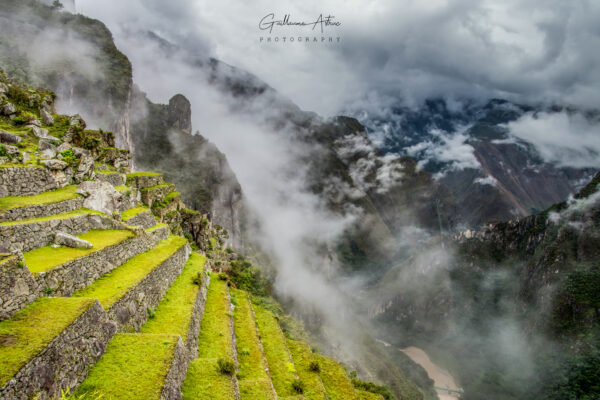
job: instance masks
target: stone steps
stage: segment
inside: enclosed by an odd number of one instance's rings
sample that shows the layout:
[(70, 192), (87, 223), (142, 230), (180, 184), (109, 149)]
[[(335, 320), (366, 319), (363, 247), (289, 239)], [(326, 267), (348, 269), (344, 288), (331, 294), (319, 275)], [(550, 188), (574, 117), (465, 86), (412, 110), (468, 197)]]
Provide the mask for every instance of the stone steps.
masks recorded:
[(285, 338), (294, 362), (299, 378), (305, 385), (304, 397), (308, 400), (328, 400), (328, 396), (318, 371), (311, 371), (310, 364), (315, 361), (310, 347), (308, 343)]
[(68, 296), (90, 284), (100, 277), (123, 263), (129, 259), (153, 247), (157, 243), (151, 235), (144, 232), (136, 233), (132, 231), (122, 230), (102, 230), (88, 232), (79, 236), (93, 244), (92, 249), (80, 249), (61, 246), (57, 248), (49, 246), (36, 249), (26, 253), (21, 257), (16, 255), (0, 263), (0, 320), (10, 317), (15, 312), (32, 302), (38, 297), (46, 295), (61, 296)]
[(275, 316), (269, 311), (259, 306), (254, 305), (253, 308), (262, 344), (269, 369), (271, 380), (278, 397), (296, 396), (298, 393), (294, 389), (292, 385), (298, 378), (292, 357), (287, 346), (286, 339)]
[(156, 225), (157, 223), (156, 219), (149, 208), (145, 207), (138, 207), (127, 210), (122, 213), (122, 219), (125, 224), (132, 226), (138, 226), (143, 229), (147, 229), (152, 227)]
[(84, 200), (83, 197), (76, 193), (77, 187), (75, 184), (62, 188), (32, 196), (21, 196), (5, 197), (0, 199), (0, 222), (23, 220), (39, 218), (72, 211), (82, 208)]
[(44, 217), (23, 220), (4, 222), (0, 223), (0, 246), (4, 251), (15, 252), (27, 252), (37, 248), (49, 245), (53, 242), (55, 233), (59, 231), (73, 235), (78, 235), (94, 229), (123, 229), (123, 224), (99, 212), (83, 208), (77, 210)]
[(320, 376), (327, 392), (328, 398), (331, 400), (360, 400), (344, 368), (334, 359), (318, 354), (314, 354), (314, 358), (320, 364)]
[(172, 334), (181, 336), (190, 360), (197, 357), (198, 341), (201, 321), (205, 306), (208, 285), (210, 280), (208, 274), (205, 270), (206, 264), (206, 257), (192, 252), (182, 272), (173, 283), (155, 310), (152, 316), (141, 329), (139, 333), (162, 334)]
[(173, 282), (181, 272), (191, 251), (185, 238), (177, 236), (172, 236), (159, 243), (153, 248), (130, 259), (122, 265), (103, 276), (87, 287), (75, 293), (73, 297), (80, 297), (97, 298), (107, 312), (110, 319), (116, 322), (120, 332), (133, 330), (138, 331), (147, 320), (149, 315), (149, 311), (155, 308)]
[(231, 292), (232, 302), (234, 306), (233, 318), (239, 369), (238, 376), (238, 383), (241, 400), (261, 400), (276, 399), (276, 394), (270, 379), (268, 366), (263, 351), (250, 301), (246, 292), (234, 289)]
[(185, 376), (188, 362), (187, 353), (179, 335), (127, 333), (119, 333), (114, 336), (101, 359), (92, 367), (88, 377), (75, 392), (75, 398), (105, 398), (115, 400), (141, 399), (148, 400), (179, 400), (181, 396), (181, 385)]
[(100, 358), (108, 342), (116, 330), (115, 324), (109, 321), (108, 317), (97, 300), (85, 298), (40, 298), (18, 313), (11, 319), (0, 322), (0, 399), (30, 399), (36, 394), (40, 400), (58, 397), (61, 390), (77, 386), (87, 375), (88, 367)]

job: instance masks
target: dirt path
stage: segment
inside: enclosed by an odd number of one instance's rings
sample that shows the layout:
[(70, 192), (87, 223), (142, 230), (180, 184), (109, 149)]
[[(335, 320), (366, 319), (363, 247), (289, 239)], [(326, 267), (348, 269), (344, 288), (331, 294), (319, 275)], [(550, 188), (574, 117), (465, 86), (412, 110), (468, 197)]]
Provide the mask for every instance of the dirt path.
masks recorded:
[[(459, 390), (459, 388), (451, 374), (432, 362), (428, 355), (421, 349), (416, 347), (408, 347), (401, 350), (412, 359), (416, 363), (422, 366), (433, 381), (434, 379), (434, 386), (442, 388), (447, 388), (455, 390)], [(436, 389), (436, 391), (440, 400), (455, 400), (461, 397), (455, 393), (449, 393), (446, 391), (440, 389)]]

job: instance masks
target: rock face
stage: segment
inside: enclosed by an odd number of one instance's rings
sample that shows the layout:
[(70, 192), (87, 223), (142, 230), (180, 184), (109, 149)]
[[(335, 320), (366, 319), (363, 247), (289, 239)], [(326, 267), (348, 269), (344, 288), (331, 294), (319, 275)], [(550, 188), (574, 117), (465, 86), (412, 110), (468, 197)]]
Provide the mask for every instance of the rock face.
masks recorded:
[(2, 143), (17, 144), (21, 142), (22, 138), (16, 135), (7, 132), (2, 130), (0, 130), (0, 140)]
[(114, 188), (110, 183), (101, 181), (84, 181), (79, 186), (77, 192), (85, 197), (84, 203), (84, 207), (111, 215), (113, 213), (120, 210), (122, 199), (122, 194), (116, 190)]
[(172, 127), (180, 130), (189, 134), (192, 132), (191, 117), (191, 105), (188, 99), (184, 96), (180, 94), (175, 94), (169, 101), (167, 109), (168, 114), (167, 123)]
[(61, 232), (57, 232), (55, 236), (54, 243), (58, 245), (62, 245), (73, 248), (89, 249), (93, 247), (92, 243), (88, 241), (81, 239), (67, 233)]

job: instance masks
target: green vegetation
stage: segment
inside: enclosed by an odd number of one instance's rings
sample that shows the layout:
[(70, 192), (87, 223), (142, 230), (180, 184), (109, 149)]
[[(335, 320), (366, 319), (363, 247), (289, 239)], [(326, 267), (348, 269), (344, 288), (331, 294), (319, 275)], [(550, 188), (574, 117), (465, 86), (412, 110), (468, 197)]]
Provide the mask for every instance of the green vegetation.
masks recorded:
[(382, 395), (361, 390), (357, 390), (357, 393), (360, 399), (361, 400), (384, 400), (384, 398)]
[(101, 250), (107, 247), (115, 245), (122, 242), (127, 239), (135, 236), (134, 232), (126, 230), (93, 230), (78, 236), (80, 238), (88, 241), (92, 243), (93, 247), (89, 249), (81, 249), (62, 246), (56, 248), (49, 246), (38, 248), (24, 254), (24, 260), (30, 271), (34, 274), (50, 270), (58, 266), (79, 258)]
[(232, 260), (230, 263), (231, 267), (230, 278), (237, 288), (242, 289), (256, 296), (265, 296), (269, 294), (271, 289), (270, 283), (264, 279), (260, 269), (252, 265), (252, 263), (243, 256), (239, 255), (236, 260)]
[(344, 369), (336, 360), (318, 354), (314, 354), (315, 359), (321, 364), (321, 371), (320, 375), (330, 400), (359, 400), (351, 382)]
[(269, 368), (272, 382), (278, 396), (282, 397), (295, 395), (296, 393), (292, 386), (292, 384), (297, 378), (294, 366), (291, 359), (286, 343), (285, 338), (275, 317), (272, 313), (256, 305), (254, 309), (256, 317), (256, 322), (258, 327), (266, 358)]
[(141, 188), (140, 190), (143, 191), (150, 191), (162, 188), (169, 187), (173, 187), (173, 185), (169, 183), (164, 183), (166, 184), (161, 184), (148, 187)]
[(83, 208), (78, 210), (37, 218), (6, 222), (0, 223), (0, 226), (12, 226), (24, 224), (28, 224), (41, 222), (53, 220), (63, 220), (85, 215), (99, 215), (103, 213), (96, 211)]
[(123, 212), (121, 217), (123, 221), (126, 221), (134, 217), (143, 212), (150, 212), (150, 210), (146, 207), (141, 206), (143, 207), (138, 207), (129, 209)]
[(235, 400), (233, 382), (230, 376), (222, 374), (218, 371), (217, 363), (217, 359), (195, 359), (189, 364), (182, 390), (184, 400)]
[(287, 339), (287, 345), (295, 364), (299, 378), (306, 384), (303, 392), (307, 400), (327, 400), (327, 394), (320, 377), (319, 378), (320, 364), (314, 359), (309, 345), (304, 342)]
[(60, 153), (61, 156), (63, 161), (70, 165), (72, 165), (76, 163), (78, 159), (73, 151), (74, 150), (69, 149)]
[(159, 223), (151, 227), (146, 229), (145, 231), (148, 233), (150, 233), (158, 229), (169, 226), (165, 223)]
[(57, 298), (40, 298), (14, 315), (11, 319), (0, 322), (0, 388), (30, 360), (38, 354), (56, 337), (82, 314), (92, 306), (95, 300), (91, 299)]
[(252, 312), (250, 301), (246, 292), (236, 289), (231, 290), (232, 302), (235, 306), (233, 315), (236, 338), (236, 343), (239, 366), (238, 380), (240, 388), (241, 396), (243, 400), (253, 400), (274, 399), (274, 394), (269, 381), (269, 377), (265, 370), (267, 364), (262, 354), (260, 347), (260, 341)]
[(202, 321), (199, 339), (199, 358), (233, 358), (232, 337), (231, 333), (229, 307), (229, 302), (227, 294), (227, 285), (226, 281), (219, 280), (216, 274), (211, 274), (211, 281), (209, 286), (204, 315)]
[(114, 187), (115, 189), (116, 190), (122, 192), (126, 192), (131, 190), (131, 188), (125, 185), (119, 185)]
[(121, 334), (115, 335), (107, 347), (106, 352), (91, 370), (88, 377), (75, 392), (75, 396), (101, 392), (106, 399), (118, 400), (135, 399), (156, 400), (160, 399), (166, 377), (170, 369), (178, 337), (174, 335)]
[(0, 198), (0, 213), (12, 209), (25, 207), (35, 205), (51, 204), (78, 198), (80, 195), (76, 193), (77, 187), (76, 185), (71, 185), (55, 190), (42, 193), (37, 195), (29, 196), (12, 196)]
[(235, 365), (232, 359), (220, 358), (217, 361), (217, 367), (218, 371), (222, 374), (228, 375), (232, 375), (235, 371)]
[(107, 170), (95, 170), (93, 171), (97, 174), (105, 175), (109, 175), (118, 174), (118, 172), (117, 171)]
[(133, 173), (130, 173), (126, 175), (126, 176), (129, 181), (130, 177), (132, 179), (138, 177), (157, 176), (161, 175), (160, 173), (152, 172), (137, 172)]
[(193, 310), (199, 290), (199, 286), (193, 283), (193, 278), (198, 274), (203, 275), (206, 259), (205, 257), (197, 253), (192, 253), (189, 258), (182, 272), (176, 279), (154, 311), (154, 318), (150, 319), (141, 329), (140, 333), (166, 333), (180, 335), (184, 343), (186, 343)]
[(154, 248), (144, 253), (138, 255), (130, 259), (125, 263), (102, 277), (89, 286), (75, 293), (73, 296), (78, 297), (89, 297), (98, 299), (105, 309), (109, 308), (117, 301), (139, 283), (142, 279), (168, 259), (183, 246), (187, 243), (183, 237), (176, 236), (172, 236), (162, 241)]
[(391, 400), (395, 399), (391, 391), (387, 386), (383, 385), (378, 385), (374, 383), (361, 380), (354, 375), (351, 380), (353, 386), (359, 391), (371, 393), (376, 396), (361, 396), (367, 398), (379, 399), (382, 398), (386, 400)]

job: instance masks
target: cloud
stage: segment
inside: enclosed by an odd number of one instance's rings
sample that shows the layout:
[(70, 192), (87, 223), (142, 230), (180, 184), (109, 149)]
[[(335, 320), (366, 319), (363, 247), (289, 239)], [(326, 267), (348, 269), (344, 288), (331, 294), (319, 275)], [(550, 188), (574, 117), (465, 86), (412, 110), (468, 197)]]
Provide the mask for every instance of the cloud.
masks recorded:
[[(170, 2), (133, 0), (129, 2), (78, 0), (79, 11), (107, 22), (110, 28), (142, 25), (185, 47), (191, 54), (212, 56), (252, 72), (305, 109), (316, 111), (325, 116), (336, 114), (351, 102), (370, 101), (368, 95), (400, 97), (406, 102), (416, 104), (428, 97), (465, 98), (503, 97), (522, 102), (555, 102), (594, 107), (600, 102), (600, 76), (594, 72), (600, 68), (600, 31), (596, 28), (600, 15), (600, 4), (591, 0), (535, 2), (524, 0), (475, 0), (414, 2), (389, 0), (375, 0), (367, 3), (357, 0), (308, 0), (303, 2), (258, 0), (251, 2), (197, 2), (189, 0), (175, 0)], [(329, 32), (342, 37), (341, 44), (314, 44), (298, 43), (260, 44), (258, 22), (267, 13), (274, 13), (279, 17), (289, 13), (294, 20), (312, 20), (322, 13), (332, 14), (343, 24)], [(305, 35), (306, 29), (288, 28), (289, 35)]]
[(475, 183), (482, 185), (488, 185), (495, 186), (499, 183), (498, 182), (494, 177), (490, 176), (486, 176), (485, 178), (481, 177), (475, 179), (474, 182)]
[(564, 112), (551, 113), (543, 112), (534, 114), (530, 113), (513, 122), (509, 122), (506, 126), (512, 136), (533, 144), (544, 161), (564, 167), (584, 168), (589, 167), (600, 168), (600, 121), (588, 118), (579, 113)]

